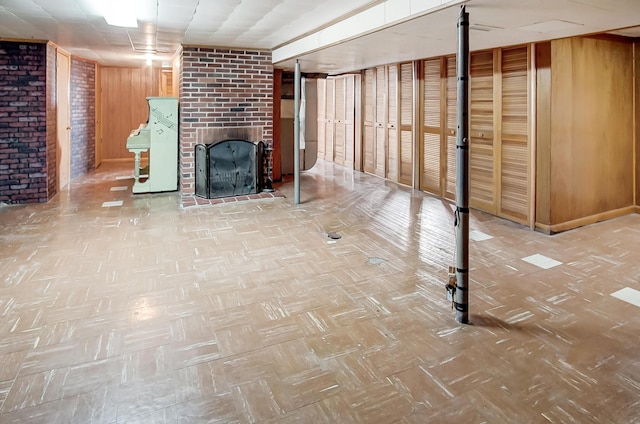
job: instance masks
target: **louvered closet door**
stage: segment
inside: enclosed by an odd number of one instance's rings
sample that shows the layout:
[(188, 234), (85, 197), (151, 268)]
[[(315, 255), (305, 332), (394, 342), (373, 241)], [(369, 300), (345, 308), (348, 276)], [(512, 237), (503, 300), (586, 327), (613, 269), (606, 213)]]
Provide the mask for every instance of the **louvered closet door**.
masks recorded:
[(352, 169), (354, 168), (355, 160), (355, 75), (348, 75), (344, 77), (345, 83), (345, 133), (346, 131), (344, 149), (344, 165)]
[(457, 111), (457, 79), (456, 60), (455, 56), (445, 57), (446, 69), (446, 104), (445, 117), (446, 127), (445, 131), (446, 137), (446, 172), (445, 197), (451, 199), (455, 199), (456, 185), (456, 155)]
[(366, 173), (374, 174), (375, 170), (375, 84), (375, 69), (367, 69), (364, 74), (364, 79), (363, 102), (364, 106), (363, 127), (363, 142), (362, 144), (363, 168)]
[(330, 78), (326, 82), (326, 102), (325, 117), (326, 115), (325, 124), (325, 153), (324, 160), (333, 161), (334, 153), (334, 136), (335, 130), (334, 126), (335, 116), (335, 80)]
[(342, 76), (334, 79), (335, 89), (335, 104), (334, 127), (334, 137), (333, 160), (336, 164), (344, 165), (345, 159), (345, 141), (346, 137), (345, 118), (346, 113), (345, 90), (345, 80)]
[(326, 110), (326, 100), (327, 96), (326, 89), (326, 80), (318, 77), (317, 82), (317, 120), (318, 142), (318, 148), (317, 157), (321, 159), (325, 159), (325, 122), (326, 118), (325, 114)]
[(494, 133), (493, 128), (494, 122), (493, 103), (494, 90), (493, 51), (471, 53), (470, 64), (470, 87), (471, 91), (470, 112), (470, 138), (471, 142), (470, 159), (470, 206), (495, 214), (496, 210), (494, 168)]
[(437, 195), (441, 195), (441, 156), (442, 118), (441, 107), (442, 103), (441, 66), (441, 60), (437, 58), (423, 61), (423, 73), (422, 108), (423, 112), (422, 121), (422, 135), (421, 152), (420, 175), (420, 189)]
[(398, 65), (391, 65), (387, 67), (388, 75), (387, 85), (388, 89), (387, 94), (388, 101), (387, 104), (388, 115), (386, 127), (387, 147), (388, 151), (387, 160), (387, 178), (397, 183), (399, 175), (399, 157), (398, 134), (398, 114), (399, 110), (398, 103)]
[(513, 48), (503, 50), (501, 63), (502, 73), (502, 116), (501, 141), (500, 214), (524, 223), (528, 220), (529, 208), (529, 159), (528, 84), (528, 47)]
[(399, 149), (399, 159), (398, 182), (407, 185), (411, 185), (413, 180), (413, 94), (414, 90), (413, 79), (413, 63), (404, 63), (400, 65), (400, 95), (399, 104), (400, 110), (399, 114), (400, 118), (399, 134), (400, 132)]
[(386, 178), (387, 170), (386, 160), (387, 156), (386, 131), (386, 115), (387, 93), (386, 74), (384, 65), (376, 68), (375, 99), (375, 167), (374, 173), (381, 177)]

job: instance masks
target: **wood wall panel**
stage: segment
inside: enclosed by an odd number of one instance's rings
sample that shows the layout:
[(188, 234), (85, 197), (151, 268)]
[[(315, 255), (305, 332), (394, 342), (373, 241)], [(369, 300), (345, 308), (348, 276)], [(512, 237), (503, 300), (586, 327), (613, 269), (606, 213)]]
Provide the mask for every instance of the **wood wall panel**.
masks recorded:
[[(634, 44), (634, 52), (635, 62), (634, 66), (635, 84), (635, 96), (634, 100), (635, 118), (634, 132), (635, 144), (635, 162), (634, 166), (635, 176), (635, 205), (640, 207), (640, 42), (636, 41)], [(636, 212), (640, 213), (640, 208), (638, 208)]]
[(536, 149), (536, 158), (536, 227), (547, 231), (551, 223), (550, 218), (551, 147), (551, 42), (536, 44), (536, 73), (537, 81), (536, 88), (537, 92), (536, 113), (537, 120), (536, 125), (537, 140)]
[(132, 159), (133, 155), (126, 148), (126, 140), (131, 131), (147, 121), (149, 112), (146, 97), (159, 95), (159, 69), (151, 67), (135, 68), (103, 67), (101, 74), (102, 98), (102, 123), (103, 143), (102, 160)]
[(552, 111), (551, 134), (551, 230), (570, 223), (633, 206), (634, 163), (633, 156), (633, 43), (622, 40), (584, 37), (551, 41), (551, 105)]

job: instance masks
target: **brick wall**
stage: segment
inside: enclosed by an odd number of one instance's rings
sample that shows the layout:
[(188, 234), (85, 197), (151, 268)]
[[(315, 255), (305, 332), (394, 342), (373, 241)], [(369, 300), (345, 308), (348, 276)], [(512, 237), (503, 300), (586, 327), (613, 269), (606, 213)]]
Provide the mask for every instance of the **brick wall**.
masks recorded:
[(56, 110), (57, 100), (57, 94), (56, 90), (57, 86), (56, 74), (57, 56), (57, 48), (49, 43), (46, 50), (46, 66), (47, 70), (46, 81), (46, 150), (47, 194), (49, 200), (57, 193), (57, 159), (56, 155), (57, 141), (57, 114)]
[(71, 62), (71, 90), (70, 94), (71, 100), (71, 152), (70, 163), (72, 179), (85, 174), (95, 168), (95, 124), (96, 120), (95, 99), (96, 75), (95, 63), (72, 57)]
[(46, 202), (48, 198), (47, 187), (47, 147), (46, 72), (47, 68), (46, 55), (46, 44), (0, 41), (0, 202), (11, 203), (25, 203)]
[(260, 127), (262, 132), (262, 141), (272, 146), (273, 69), (270, 52), (265, 51), (206, 48), (183, 46), (180, 56), (181, 63), (179, 81), (180, 119), (179, 154), (180, 189), (183, 194), (193, 194), (195, 190), (194, 171), (194, 150), (197, 143), (206, 141), (198, 139), (202, 129), (218, 127)]

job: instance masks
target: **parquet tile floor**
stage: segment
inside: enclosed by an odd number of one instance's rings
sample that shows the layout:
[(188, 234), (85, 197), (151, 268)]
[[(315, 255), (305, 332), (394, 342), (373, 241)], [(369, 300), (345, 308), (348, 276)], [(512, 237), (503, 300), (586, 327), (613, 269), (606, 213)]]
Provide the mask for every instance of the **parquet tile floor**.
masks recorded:
[[(470, 325), (458, 325), (445, 294), (446, 269), (453, 259), (454, 241), (452, 205), (440, 199), (322, 161), (302, 177), (301, 205), (294, 206), (290, 180), (277, 186), (284, 197), (207, 206), (182, 207), (179, 193), (131, 195), (130, 164), (105, 164), (44, 204), (0, 207), (0, 423), (548, 423), (640, 423), (640, 307), (611, 295), (640, 291), (640, 215), (631, 215), (549, 237), (476, 210), (472, 213)], [(336, 241), (326, 237), (329, 231), (343, 236)]]

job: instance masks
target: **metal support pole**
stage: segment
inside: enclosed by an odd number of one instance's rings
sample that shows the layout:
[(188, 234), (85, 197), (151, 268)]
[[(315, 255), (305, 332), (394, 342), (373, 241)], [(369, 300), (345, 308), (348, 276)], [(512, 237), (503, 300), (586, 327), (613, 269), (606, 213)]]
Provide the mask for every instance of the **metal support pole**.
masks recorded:
[(294, 87), (294, 204), (296, 205), (300, 204), (300, 101), (301, 79), (300, 65), (297, 59), (295, 64)]
[(469, 261), (469, 153), (470, 147), (469, 136), (469, 15), (465, 9), (465, 5), (462, 5), (458, 21), (457, 83), (457, 126), (456, 149), (456, 211), (455, 215), (456, 235), (456, 289), (454, 302), (456, 311), (456, 320), (461, 323), (468, 323)]

